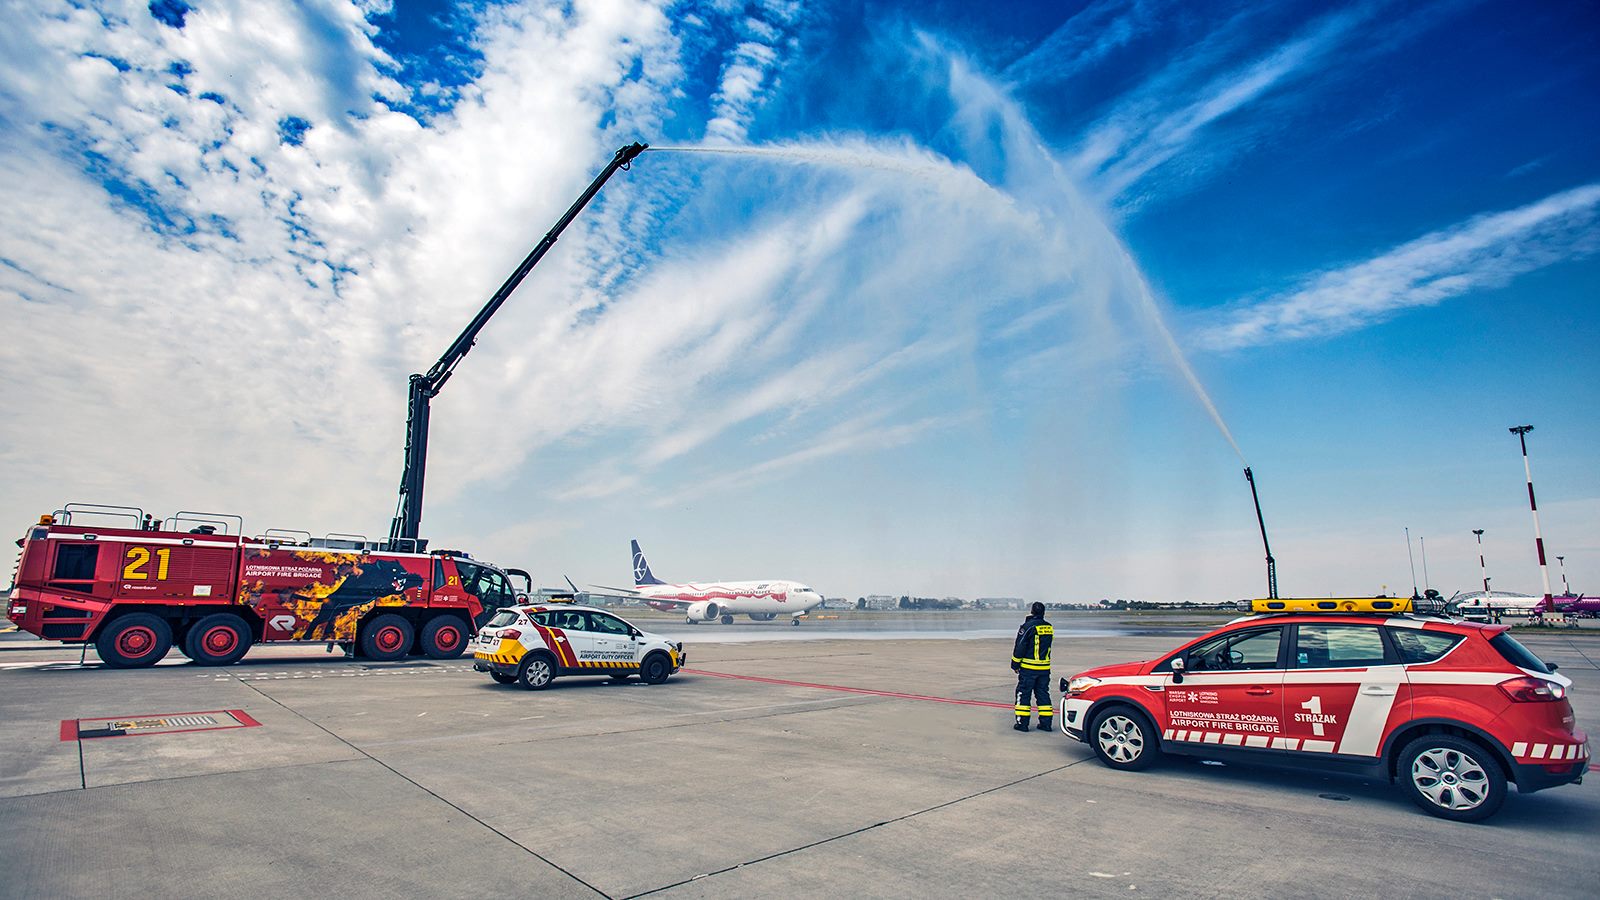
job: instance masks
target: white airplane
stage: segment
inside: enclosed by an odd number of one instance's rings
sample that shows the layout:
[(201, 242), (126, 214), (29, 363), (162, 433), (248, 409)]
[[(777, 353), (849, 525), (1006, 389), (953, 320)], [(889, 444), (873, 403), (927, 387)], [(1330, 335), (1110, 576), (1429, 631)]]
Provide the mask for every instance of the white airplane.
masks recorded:
[(724, 624), (732, 624), (736, 614), (744, 614), (756, 621), (771, 621), (781, 614), (791, 615), (791, 625), (798, 625), (800, 618), (823, 602), (821, 594), (799, 582), (782, 580), (671, 584), (663, 582), (654, 576), (636, 540), (631, 542), (634, 582), (633, 589), (592, 585), (597, 588), (623, 596), (641, 599), (654, 608), (662, 610), (683, 609), (689, 624), (719, 620)]
[(1543, 603), (1543, 597), (1499, 591), (1476, 591), (1463, 593), (1459, 592), (1449, 599), (1446, 610), (1454, 610), (1456, 615), (1466, 618), (1487, 618), (1494, 614), (1524, 617), (1532, 615)]

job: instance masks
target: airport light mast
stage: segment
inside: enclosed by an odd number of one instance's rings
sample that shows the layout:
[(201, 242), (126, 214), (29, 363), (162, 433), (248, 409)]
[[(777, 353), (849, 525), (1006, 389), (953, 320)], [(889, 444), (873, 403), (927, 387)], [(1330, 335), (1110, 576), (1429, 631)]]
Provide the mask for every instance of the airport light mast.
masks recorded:
[(1489, 591), (1489, 579), (1487, 575), (1482, 546), (1482, 535), (1485, 533), (1483, 529), (1474, 529), (1473, 532), (1476, 537), (1479, 550), (1480, 562), (1480, 573), (1483, 583), (1483, 589), (1486, 595)]
[(1519, 436), (1527, 481), (1528, 493), (1535, 529), (1537, 556), (1540, 567), (1544, 591), (1542, 608), (1550, 609), (1553, 601), (1544, 546), (1540, 526), (1526, 445), (1526, 434), (1534, 429), (1532, 425), (1510, 426), (1509, 431)]
[(1571, 592), (1568, 583), (1564, 568), (1564, 556), (1558, 555), (1557, 557), (1559, 570), (1563, 587), (1563, 597), (1571, 596)]
[(409, 380), (408, 414), (404, 468), (400, 485), (397, 511), (391, 527), (389, 549), (417, 551), (423, 548), (417, 540), (421, 517), (431, 399), (439, 393), (459, 363), (474, 345), (479, 334), (491, 318), (556, 242), (561, 233), (575, 218), (616, 171), (629, 169), (632, 161), (648, 147), (636, 142), (616, 150), (614, 157), (480, 310), (440, 358), (426, 374), (413, 374)]

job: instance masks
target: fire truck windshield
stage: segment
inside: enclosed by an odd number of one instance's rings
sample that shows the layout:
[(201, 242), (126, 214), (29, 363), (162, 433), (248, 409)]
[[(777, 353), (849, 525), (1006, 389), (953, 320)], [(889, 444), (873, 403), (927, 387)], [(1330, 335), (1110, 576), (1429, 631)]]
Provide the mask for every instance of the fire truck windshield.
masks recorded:
[(491, 613), (499, 608), (515, 605), (516, 601), (508, 581), (501, 573), (491, 568), (458, 559), (456, 565), (461, 574), (464, 588), (477, 597), (485, 613)]

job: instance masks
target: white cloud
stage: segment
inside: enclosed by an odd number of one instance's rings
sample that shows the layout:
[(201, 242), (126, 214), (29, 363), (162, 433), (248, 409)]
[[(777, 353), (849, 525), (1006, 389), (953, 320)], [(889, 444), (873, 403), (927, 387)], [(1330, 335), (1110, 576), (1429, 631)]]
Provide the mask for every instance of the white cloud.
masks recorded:
[(799, 3), (769, 0), (758, 5), (754, 15), (745, 17), (739, 25), (745, 39), (736, 44), (728, 54), (722, 69), (719, 87), (711, 99), (712, 115), (705, 128), (706, 140), (711, 143), (736, 144), (746, 140), (751, 120), (760, 107), (765, 96), (773, 90), (785, 51), (792, 47), (787, 32), (799, 19), (802, 11)]
[(1564, 191), (1512, 210), (1480, 215), (1391, 249), (1371, 259), (1321, 273), (1290, 293), (1240, 305), (1198, 334), (1198, 342), (1211, 349), (1229, 350), (1303, 338), (1338, 334), (1381, 321), (1405, 309), (1435, 304), (1474, 291), (1503, 286), (1519, 275), (1565, 260), (1580, 258), (1600, 250), (1600, 236), (1593, 227), (1600, 204), (1600, 182)]
[(1236, 113), (1294, 79), (1303, 77), (1328, 58), (1331, 52), (1353, 37), (1356, 28), (1372, 14), (1371, 6), (1325, 15), (1288, 41), (1242, 65), (1209, 76), (1204, 73), (1218, 64), (1219, 58), (1228, 53), (1251, 17), (1246, 15), (1217, 33), (1212, 40), (1153, 77), (1145, 86), (1129, 95), (1082, 138), (1070, 167), (1077, 177), (1093, 185), (1097, 195), (1106, 203), (1117, 199), (1149, 174), (1190, 149), (1210, 126)]

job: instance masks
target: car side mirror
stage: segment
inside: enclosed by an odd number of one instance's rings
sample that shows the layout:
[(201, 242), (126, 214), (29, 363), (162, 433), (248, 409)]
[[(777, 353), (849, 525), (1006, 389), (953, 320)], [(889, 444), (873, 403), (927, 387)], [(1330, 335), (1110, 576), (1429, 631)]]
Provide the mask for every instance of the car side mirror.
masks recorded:
[(1186, 669), (1186, 665), (1183, 657), (1176, 657), (1171, 661), (1170, 666), (1172, 670), (1174, 683), (1182, 683), (1184, 674)]

